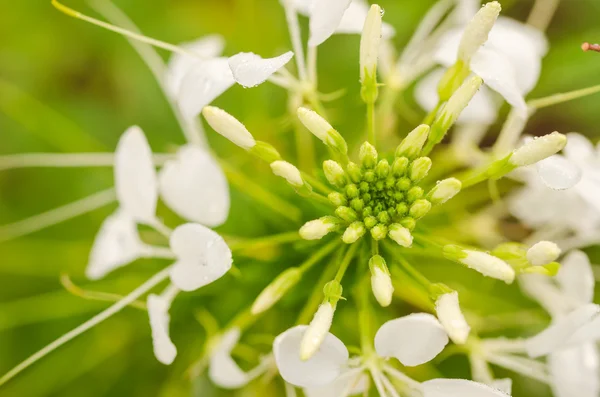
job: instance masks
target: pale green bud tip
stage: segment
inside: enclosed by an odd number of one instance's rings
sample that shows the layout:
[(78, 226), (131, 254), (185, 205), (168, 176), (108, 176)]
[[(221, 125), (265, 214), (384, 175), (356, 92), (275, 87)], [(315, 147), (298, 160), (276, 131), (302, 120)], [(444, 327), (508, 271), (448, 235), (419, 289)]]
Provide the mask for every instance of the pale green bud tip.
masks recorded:
[(273, 146), (268, 143), (261, 141), (256, 141), (256, 144), (248, 151), (253, 154), (270, 164), (275, 161), (281, 160), (281, 157), (279, 153)]
[(380, 223), (380, 224), (375, 225), (370, 231), (372, 237), (376, 240), (380, 240), (384, 239), (387, 235), (388, 231), (388, 229), (386, 225)]
[(432, 160), (428, 157), (420, 157), (413, 161), (410, 167), (410, 171), (409, 176), (412, 181), (416, 183), (422, 180), (428, 173), (432, 165)]
[(302, 238), (306, 240), (316, 240), (320, 239), (329, 233), (337, 229), (338, 227), (339, 221), (337, 218), (330, 216), (326, 216), (321, 218), (307, 222), (300, 228), (299, 233)]
[(458, 179), (454, 178), (447, 178), (437, 183), (435, 187), (429, 192), (428, 198), (431, 203), (435, 205), (443, 204), (452, 198), (461, 191), (462, 183)]
[(419, 219), (426, 215), (430, 210), (432, 206), (430, 202), (426, 199), (419, 199), (414, 202), (411, 206), (409, 211), (409, 215), (413, 218), (415, 219)]
[(453, 291), (442, 295), (436, 300), (435, 307), (437, 317), (452, 341), (457, 344), (464, 344), (467, 340), (471, 329), (466, 320), (460, 308), (458, 293)]
[(203, 116), (211, 127), (218, 133), (243, 149), (249, 150), (256, 145), (255, 139), (242, 123), (225, 111), (216, 107), (210, 106), (206, 106), (202, 111)]
[(410, 247), (413, 242), (413, 237), (409, 229), (406, 228), (399, 224), (390, 225), (388, 234), (390, 238), (394, 241), (399, 245), (405, 247)]
[(374, 4), (371, 7), (367, 15), (361, 37), (360, 46), (360, 62), (361, 80), (364, 84), (367, 79), (367, 75), (374, 76), (376, 72), (380, 45), (382, 33), (382, 8), (378, 5)]
[(326, 160), (323, 164), (323, 169), (326, 177), (329, 183), (333, 185), (338, 187), (342, 187), (346, 185), (347, 181), (345, 172), (340, 164), (333, 160)]
[(303, 336), (300, 347), (300, 359), (304, 361), (308, 360), (317, 352), (329, 330), (331, 326), (335, 309), (330, 303), (322, 303), (319, 307)]
[(555, 261), (559, 257), (561, 253), (561, 249), (554, 243), (549, 241), (540, 241), (528, 249), (526, 256), (528, 261), (534, 266), (543, 266)]
[(326, 283), (323, 289), (323, 293), (325, 297), (325, 300), (330, 302), (334, 307), (338, 300), (342, 298), (343, 288), (339, 281), (333, 280), (327, 283)]
[(293, 165), (285, 161), (275, 161), (270, 164), (270, 166), (274, 174), (283, 178), (291, 185), (295, 187), (300, 187), (304, 185), (304, 182), (301, 175), (300, 171)]
[(501, 280), (507, 283), (513, 283), (515, 276), (515, 270), (507, 263), (499, 258), (484, 252), (464, 249), (455, 245), (448, 245), (443, 248), (443, 253), (445, 257), (452, 260), (463, 264), (472, 269), (477, 271), (486, 276)]
[(365, 225), (359, 221), (355, 221), (347, 227), (342, 237), (343, 242), (347, 244), (351, 244), (355, 242), (359, 239), (365, 234), (366, 230)]
[(398, 147), (395, 154), (398, 157), (403, 156), (412, 159), (416, 158), (420, 153), (428, 137), (430, 131), (430, 127), (424, 124), (417, 127), (407, 135), (407, 136), (401, 143)]
[[(483, 80), (478, 76), (473, 76), (462, 84), (450, 98), (441, 113), (439, 119), (447, 119), (452, 120), (452, 125), (466, 107), (483, 83)], [(451, 128), (449, 124), (446, 129)]]
[(566, 136), (557, 132), (553, 132), (553, 133), (540, 137), (535, 138), (527, 142), (519, 148), (515, 150), (509, 160), (510, 163), (515, 166), (526, 166), (534, 164), (551, 156), (557, 153), (564, 148), (567, 142)]
[(368, 142), (364, 142), (361, 146), (359, 152), (359, 159), (363, 167), (367, 168), (371, 168), (375, 167), (376, 163), (377, 163), (378, 155), (377, 151), (373, 145)]
[(314, 111), (300, 106), (297, 111), (298, 118), (306, 128), (325, 144), (341, 153), (346, 154), (347, 152), (347, 143), (339, 133), (322, 117)]
[(488, 40), (488, 36), (494, 25), (501, 11), (501, 6), (499, 2), (494, 1), (486, 4), (481, 8), (466, 27), (461, 40), (458, 51), (458, 59), (468, 64), (473, 56), (482, 45)]
[(290, 268), (283, 272), (268, 285), (259, 295), (254, 302), (251, 308), (251, 313), (255, 315), (259, 314), (269, 309), (285, 295), (288, 291), (290, 289), (298, 283), (302, 276), (302, 271), (297, 268)]

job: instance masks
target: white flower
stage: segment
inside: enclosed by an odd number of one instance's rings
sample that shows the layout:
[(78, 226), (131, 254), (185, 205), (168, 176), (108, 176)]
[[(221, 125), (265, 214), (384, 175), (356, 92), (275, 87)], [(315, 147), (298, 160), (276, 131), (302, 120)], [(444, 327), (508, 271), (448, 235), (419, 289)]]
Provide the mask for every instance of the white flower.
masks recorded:
[(239, 53), (229, 58), (229, 65), (236, 82), (245, 87), (254, 87), (266, 81), (270, 76), (289, 62), (293, 56), (293, 52), (290, 51), (274, 58), (265, 59), (253, 53)]
[(137, 230), (137, 225), (133, 218), (122, 210), (118, 210), (105, 219), (95, 238), (90, 254), (88, 265), (86, 269), (86, 276), (93, 280), (100, 279), (110, 272), (131, 262), (143, 255), (144, 251), (144, 245), (140, 239)]
[(441, 352), (448, 342), (448, 336), (440, 323), (434, 316), (424, 313), (416, 313), (386, 322), (380, 327), (375, 336), (375, 348), (379, 356), (384, 357), (396, 357), (404, 366), (416, 366), (427, 362), (431, 360)]
[[(526, 106), (523, 97), (532, 90), (538, 81), (541, 69), (541, 60), (547, 51), (547, 44), (543, 33), (529, 26), (509, 18), (499, 17), (491, 31), (487, 41), (472, 58), (470, 65), (471, 71), (484, 79), (485, 85), (498, 93), (509, 103), (525, 114)], [(484, 124), (490, 124), (494, 122), (500, 103), (492, 92), (483, 87), (459, 117), (458, 122), (474, 122)], [(452, 66), (457, 60), (458, 49), (464, 28), (459, 28), (448, 31), (440, 40), (438, 48), (434, 56), (436, 61), (446, 67)], [(441, 75), (440, 71), (437, 76), (423, 79), (416, 87), (416, 99), (424, 109), (431, 110), (437, 102), (437, 84)]]
[(161, 196), (167, 206), (174, 211), (184, 219), (202, 224), (211, 227), (215, 227), (224, 223), (228, 216), (230, 205), (229, 188), (223, 172), (213, 157), (206, 151), (196, 146), (186, 145), (179, 149), (176, 158), (165, 163), (159, 174), (159, 188)]
[[(549, 228), (567, 233), (571, 231), (581, 238), (583, 242), (594, 236), (594, 231), (600, 230), (600, 202), (598, 198), (600, 194), (600, 157), (597, 148), (594, 148), (587, 138), (579, 134), (569, 133), (567, 137), (567, 143), (563, 151), (564, 155), (554, 155), (536, 164), (535, 168), (524, 169), (521, 175), (524, 177), (525, 187), (510, 197), (508, 201), (511, 213), (522, 221), (528, 226), (538, 229)], [(579, 241), (575, 241), (574, 246), (579, 245)], [(556, 212), (557, 207), (562, 210)]]
[(222, 237), (213, 231), (199, 224), (188, 223), (175, 228), (170, 238), (170, 246), (177, 259), (170, 272), (171, 281), (180, 289), (184, 291), (192, 291), (215, 281), (228, 272), (232, 264), (232, 253)]
[(459, 344), (463, 344), (466, 342), (470, 332), (470, 328), (463, 315), (459, 305), (459, 299), (457, 291), (441, 295), (436, 301), (435, 308), (438, 319), (454, 343)]
[(359, 368), (347, 370), (332, 382), (324, 386), (307, 388), (304, 389), (304, 393), (306, 397), (321, 397), (344, 396), (352, 396), (365, 393), (365, 392), (369, 387), (369, 380), (366, 374)]
[(152, 337), (155, 357), (162, 363), (168, 365), (172, 363), (177, 355), (177, 351), (175, 346), (172, 342), (169, 335), (169, 327), (170, 317), (168, 312), (170, 307), (170, 302), (162, 297), (154, 294), (150, 294), (147, 299), (147, 303), (148, 311), (152, 333)]
[(346, 366), (350, 355), (345, 345), (331, 333), (327, 333), (318, 351), (309, 360), (300, 360), (300, 349), (301, 343), (308, 326), (300, 325), (287, 330), (276, 338), (273, 345), (273, 351), (277, 367), (284, 380), (299, 387), (316, 387), (328, 385), (336, 379), (342, 373)]
[(499, 390), (481, 383), (460, 379), (433, 379), (422, 384), (424, 397), (506, 397), (510, 396)]
[(158, 196), (158, 185), (155, 168), (152, 157), (152, 152), (142, 130), (138, 126), (128, 128), (121, 137), (116, 148), (114, 164), (115, 187), (118, 201), (123, 211), (141, 223), (154, 223)]

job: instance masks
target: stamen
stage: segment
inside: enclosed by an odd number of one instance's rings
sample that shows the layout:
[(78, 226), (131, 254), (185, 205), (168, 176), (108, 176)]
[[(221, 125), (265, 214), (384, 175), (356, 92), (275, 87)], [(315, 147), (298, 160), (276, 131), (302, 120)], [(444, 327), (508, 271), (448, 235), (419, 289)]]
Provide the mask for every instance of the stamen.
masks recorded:
[(600, 52), (600, 44), (591, 44), (587, 42), (584, 42), (581, 47), (584, 52), (592, 51), (596, 52)]
[(55, 8), (69, 16), (79, 19), (130, 38), (153, 45), (154, 46), (173, 52), (191, 56), (193, 57), (203, 59), (197, 54), (172, 44), (151, 38), (110, 24), (88, 16), (72, 9), (60, 3), (56, 0), (52, 0), (51, 3)]

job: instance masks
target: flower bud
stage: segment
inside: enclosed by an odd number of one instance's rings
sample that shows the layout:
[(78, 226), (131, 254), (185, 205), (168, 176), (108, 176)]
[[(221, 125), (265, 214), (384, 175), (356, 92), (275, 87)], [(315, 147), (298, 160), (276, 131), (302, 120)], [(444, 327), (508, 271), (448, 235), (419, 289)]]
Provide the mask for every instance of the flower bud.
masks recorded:
[(320, 239), (329, 233), (336, 230), (339, 226), (340, 221), (338, 218), (331, 216), (325, 216), (315, 220), (310, 221), (306, 223), (300, 228), (299, 233), (302, 238), (306, 240), (316, 240)]
[(300, 171), (293, 165), (285, 161), (278, 160), (271, 163), (270, 166), (274, 174), (283, 178), (291, 185), (295, 187), (302, 187), (304, 184)]
[(361, 146), (359, 152), (359, 159), (362, 166), (366, 168), (371, 169), (375, 167), (378, 158), (378, 154), (374, 146), (368, 142), (364, 142)]
[(306, 128), (326, 145), (343, 154), (347, 154), (347, 144), (343, 138), (325, 119), (315, 112), (309, 109), (300, 106), (297, 111), (298, 118)]
[(377, 64), (379, 53), (379, 48), (381, 40), (382, 18), (382, 11), (380, 6), (376, 5), (372, 5), (367, 15), (360, 42), (360, 78), (362, 85), (361, 94), (365, 102), (372, 103), (376, 100), (378, 93), (376, 78), (377, 68)]
[(340, 206), (344, 206), (348, 204), (347, 201), (346, 196), (338, 192), (335, 192), (335, 191), (328, 194), (328, 198), (331, 203), (336, 207)]
[(279, 153), (273, 146), (268, 143), (261, 141), (256, 141), (256, 144), (248, 151), (252, 154), (258, 157), (264, 161), (270, 164), (275, 161), (281, 160), (281, 157)]
[(519, 148), (515, 150), (509, 160), (511, 164), (518, 167), (532, 165), (557, 153), (564, 148), (567, 142), (566, 136), (557, 132), (555, 132), (543, 136), (535, 138), (527, 142)]
[(427, 196), (428, 200), (434, 205), (439, 205), (445, 203), (461, 191), (462, 183), (458, 179), (454, 178), (448, 178), (438, 182), (435, 187), (433, 187)]
[(241, 148), (248, 150), (255, 146), (256, 142), (254, 138), (242, 123), (232, 116), (223, 110), (212, 106), (206, 106), (202, 111), (202, 113), (208, 123), (215, 131)]
[(416, 221), (414, 218), (408, 217), (406, 217), (401, 219), (400, 224), (401, 225), (409, 230), (414, 230), (414, 229), (416, 226)]
[(417, 127), (407, 135), (397, 148), (395, 154), (396, 157), (406, 157), (409, 159), (414, 159), (420, 154), (423, 147), (428, 137), (431, 128), (427, 125), (423, 124)]
[(458, 51), (458, 59), (468, 65), (473, 56), (488, 39), (488, 36), (501, 10), (501, 6), (497, 1), (493, 1), (486, 4), (480, 9), (466, 27), (461, 40)]
[(391, 167), (386, 159), (383, 159), (378, 162), (376, 167), (375, 168), (375, 172), (378, 177), (382, 179), (386, 178), (388, 176)]
[(374, 295), (379, 304), (383, 307), (389, 306), (392, 300), (392, 296), (394, 290), (389, 272), (384, 258), (379, 255), (375, 255), (369, 259), (369, 266), (371, 274), (371, 286)]
[(430, 202), (428, 200), (424, 199), (419, 199), (414, 202), (411, 206), (409, 211), (409, 215), (413, 218), (415, 219), (419, 219), (426, 215), (430, 210), (432, 206)]
[(335, 309), (331, 304), (327, 302), (320, 305), (308, 327), (302, 339), (300, 347), (300, 356), (301, 360), (305, 361), (309, 359), (317, 352), (329, 330), (331, 326)]
[(413, 182), (417, 183), (423, 179), (428, 173), (432, 165), (432, 160), (428, 157), (421, 157), (416, 159), (411, 163), (409, 173), (410, 178)]
[(456, 245), (446, 245), (443, 249), (443, 253), (446, 258), (463, 264), (472, 269), (477, 271), (486, 276), (504, 281), (508, 284), (513, 282), (515, 277), (515, 271), (510, 265), (499, 258), (496, 257), (484, 252), (472, 250), (466, 250)]
[(276, 303), (293, 287), (299, 282), (302, 276), (302, 271), (298, 268), (294, 267), (286, 270), (278, 276), (261, 292), (252, 305), (251, 309), (251, 313), (255, 315), (259, 314), (271, 308)]
[(436, 301), (435, 308), (438, 319), (446, 331), (452, 341), (457, 344), (462, 344), (466, 343), (471, 328), (466, 321), (459, 305), (459, 299), (457, 291), (441, 295)]
[(370, 228), (371, 236), (376, 240), (381, 240), (385, 238), (388, 232), (388, 229), (386, 225), (380, 223), (376, 225), (371, 229)]
[(335, 214), (340, 218), (347, 222), (354, 222), (358, 217), (357, 213), (351, 208), (349, 207), (344, 206), (340, 206), (335, 210)]
[(326, 160), (323, 164), (323, 169), (326, 177), (329, 183), (340, 188), (345, 186), (347, 182), (347, 177), (341, 165), (333, 160)]
[(561, 249), (554, 243), (549, 241), (540, 241), (527, 250), (526, 256), (528, 261), (534, 266), (541, 266), (546, 265), (554, 261), (559, 257), (561, 253)]
[(359, 221), (355, 221), (347, 227), (342, 237), (343, 242), (347, 244), (351, 244), (355, 242), (359, 239), (365, 234), (366, 230), (365, 225)]
[(483, 83), (483, 80), (478, 76), (473, 76), (459, 87), (450, 98), (432, 125), (429, 139), (428, 148), (431, 148), (442, 140), (447, 132), (452, 126), (477, 92)]
[(406, 194), (406, 200), (410, 203), (412, 203), (423, 196), (424, 193), (423, 189), (419, 186), (414, 186), (408, 190)]
[(403, 176), (407, 170), (409, 165), (409, 159), (406, 157), (396, 157), (392, 165), (392, 173), (396, 176)]
[(363, 177), (362, 172), (359, 166), (353, 162), (349, 162), (346, 166), (346, 171), (349, 177), (353, 183), (357, 183), (361, 182)]
[(410, 247), (413, 241), (413, 237), (410, 231), (406, 228), (399, 224), (393, 224), (389, 226), (388, 236), (399, 245), (405, 247)]

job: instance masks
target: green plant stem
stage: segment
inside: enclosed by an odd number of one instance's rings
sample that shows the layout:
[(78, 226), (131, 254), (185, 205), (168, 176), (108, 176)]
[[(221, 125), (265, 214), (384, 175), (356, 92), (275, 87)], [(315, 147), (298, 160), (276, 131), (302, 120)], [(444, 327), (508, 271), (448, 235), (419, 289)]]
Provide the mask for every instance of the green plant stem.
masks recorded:
[(341, 262), (335, 277), (335, 280), (341, 283), (342, 279), (350, 264), (355, 255), (359, 245), (361, 244), (359, 242), (351, 244)]
[(323, 258), (332, 252), (336, 248), (343, 244), (340, 240), (337, 238), (325, 245), (315, 252), (305, 261), (300, 265), (299, 264), (299, 269), (304, 273), (317, 263)]
[(443, 102), (439, 101), (438, 102), (434, 108), (427, 115), (424, 119), (422, 123), (423, 124), (431, 125), (435, 119), (439, 110), (443, 104)]
[(372, 321), (373, 321), (369, 299), (370, 284), (369, 277), (365, 276), (357, 286), (356, 297), (358, 313), (358, 317), (360, 340), (361, 347), (364, 356), (369, 357), (374, 353), (373, 340), (374, 337), (372, 325)]
[(294, 242), (302, 240), (302, 239), (297, 231), (293, 231), (264, 237), (256, 238), (244, 239), (240, 241), (235, 241), (228, 244), (231, 250), (234, 251), (242, 250), (248, 248), (258, 248), (266, 246), (278, 245), (286, 243)]
[(376, 147), (376, 143), (375, 122), (375, 102), (369, 102), (366, 104), (367, 108), (367, 122), (368, 140), (372, 145)]
[(308, 183), (315, 188), (316, 188), (326, 195), (333, 191), (333, 190), (323, 183), (316, 178), (306, 172), (301, 171), (301, 175), (304, 180)]
[(545, 107), (551, 106), (569, 101), (591, 95), (600, 92), (600, 85), (593, 86), (568, 92), (556, 94), (541, 98), (531, 100), (527, 102), (527, 103), (530, 108), (539, 109)]

